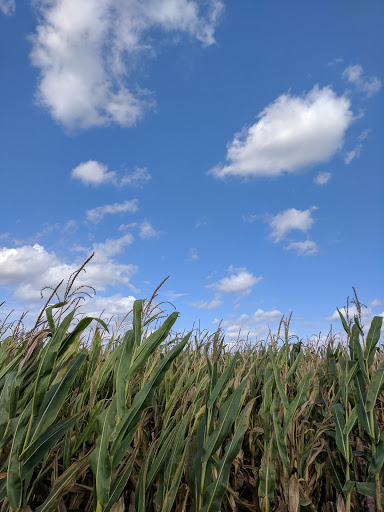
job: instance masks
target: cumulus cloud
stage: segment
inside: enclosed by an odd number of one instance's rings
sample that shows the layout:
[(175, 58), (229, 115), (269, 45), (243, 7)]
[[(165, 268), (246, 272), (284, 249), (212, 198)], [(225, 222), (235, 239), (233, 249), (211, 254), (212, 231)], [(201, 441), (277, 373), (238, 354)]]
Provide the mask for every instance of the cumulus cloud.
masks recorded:
[(343, 77), (350, 83), (354, 84), (359, 90), (363, 92), (369, 97), (380, 91), (382, 84), (381, 80), (376, 76), (367, 76), (364, 72), (362, 65), (350, 65), (345, 69), (343, 73)]
[(111, 183), (119, 187), (128, 185), (140, 187), (146, 184), (151, 179), (151, 175), (146, 168), (138, 168), (133, 172), (119, 177), (115, 171), (108, 171), (108, 166), (94, 160), (88, 160), (90, 161), (83, 162), (74, 168), (71, 172), (71, 178), (80, 180), (83, 184), (97, 186), (108, 183)]
[[(121, 319), (132, 312), (135, 297), (131, 295), (127, 296), (123, 296), (120, 294), (115, 294), (115, 295), (103, 297), (99, 296), (87, 301), (81, 308), (80, 311), (87, 314), (88, 316), (99, 317), (104, 312), (103, 317), (117, 317)], [(132, 315), (128, 315), (127, 320), (131, 319)]]
[(200, 309), (204, 309), (209, 311), (216, 308), (220, 307), (223, 303), (219, 296), (215, 296), (215, 298), (211, 301), (210, 302), (206, 301), (199, 301), (189, 304), (193, 307)]
[[(384, 317), (384, 312), (374, 312), (373, 309), (377, 308), (378, 304), (372, 305), (371, 303), (371, 307), (362, 308), (361, 312), (361, 316), (362, 324), (365, 327), (364, 332), (367, 333), (372, 320), (374, 316), (380, 316)], [(341, 322), (339, 314), (336, 308), (333, 314), (325, 318), (328, 321), (338, 323), (341, 327)], [(359, 314), (355, 305), (351, 305), (348, 309), (348, 314), (350, 319), (352, 319)], [(341, 312), (346, 319), (347, 316), (347, 311), (345, 307), (339, 308)]]
[(112, 171), (108, 171), (108, 167), (102, 163), (92, 160), (81, 163), (72, 170), (71, 174), (71, 178), (80, 180), (83, 184), (88, 185), (92, 185), (97, 186), (106, 183), (115, 182), (116, 178), (116, 173)]
[[(54, 119), (68, 128), (84, 128), (107, 125), (113, 123), (123, 126), (133, 126), (153, 102), (148, 92), (135, 84), (132, 74), (138, 58), (144, 54), (155, 55), (154, 34), (186, 34), (201, 41), (204, 46), (215, 43), (214, 32), (223, 5), (220, 0), (199, 1), (195, 0), (81, 0), (40, 0), (37, 4), (39, 8), (39, 22), (32, 40), (31, 61), (40, 71), (37, 96), (40, 104), (47, 108)], [(2, 0), (4, 6), (13, 2)]]
[(228, 176), (237, 176), (242, 178), (279, 176), (285, 172), (293, 173), (309, 165), (327, 161), (342, 147), (346, 130), (353, 120), (353, 114), (350, 108), (350, 100), (345, 96), (339, 96), (329, 87), (320, 88), (316, 85), (308, 94), (301, 96), (283, 94), (265, 108), (258, 116), (258, 121), (249, 127), (244, 128), (227, 146), (226, 164), (217, 166), (209, 172), (219, 179)]
[(226, 337), (235, 340), (240, 337), (241, 338), (249, 337), (253, 339), (264, 339), (268, 336), (270, 328), (278, 324), (283, 315), (279, 310), (275, 309), (269, 311), (265, 311), (259, 308), (256, 312), (250, 315), (244, 314), (235, 319), (226, 320), (222, 323), (222, 327), (225, 329)]
[(327, 172), (323, 171), (325, 172), (319, 172), (314, 179), (314, 183), (317, 185), (323, 186), (327, 184), (328, 184), (331, 179), (332, 175), (331, 172)]
[(136, 212), (138, 209), (138, 202), (136, 198), (132, 200), (127, 200), (122, 203), (115, 203), (113, 204), (100, 206), (86, 211), (86, 216), (87, 220), (96, 223), (102, 220), (106, 214), (110, 214), (112, 215), (120, 213), (131, 212)]
[[(0, 251), (0, 285), (11, 287), (14, 291), (14, 298), (29, 302), (35, 302), (40, 300), (40, 291), (43, 286), (56, 286), (62, 279), (67, 280), (71, 274), (79, 268), (81, 261), (76, 261), (68, 263), (58, 257), (54, 252), (46, 250), (43, 245), (36, 244), (13, 248), (3, 247)], [(136, 291), (130, 282), (132, 276), (139, 270), (135, 265), (116, 262), (112, 257), (119, 253), (133, 241), (129, 234), (117, 240), (111, 239), (93, 246), (96, 256), (86, 265), (86, 272), (79, 275), (76, 282), (78, 286), (83, 285), (91, 285), (98, 291), (105, 291), (108, 286), (125, 285)]]
[(298, 230), (306, 233), (313, 226), (314, 220), (312, 214), (318, 207), (313, 207), (306, 210), (299, 210), (295, 208), (291, 208), (283, 211), (269, 218), (268, 221), (271, 231), (270, 236), (275, 240), (273, 241), (278, 242), (285, 238), (287, 234), (294, 230)]
[(209, 288), (213, 288), (219, 292), (228, 293), (234, 293), (248, 295), (251, 293), (252, 287), (258, 283), (262, 280), (261, 276), (257, 277), (255, 276), (245, 268), (235, 268), (231, 265), (228, 270), (230, 275), (221, 279), (217, 282), (206, 286)]
[(15, 0), (0, 0), (0, 11), (4, 14), (9, 16), (14, 14), (15, 13), (16, 5)]
[(290, 242), (285, 248), (287, 250), (295, 251), (298, 255), (302, 255), (303, 256), (316, 254), (318, 252), (318, 248), (317, 243), (311, 240), (307, 240), (305, 241)]

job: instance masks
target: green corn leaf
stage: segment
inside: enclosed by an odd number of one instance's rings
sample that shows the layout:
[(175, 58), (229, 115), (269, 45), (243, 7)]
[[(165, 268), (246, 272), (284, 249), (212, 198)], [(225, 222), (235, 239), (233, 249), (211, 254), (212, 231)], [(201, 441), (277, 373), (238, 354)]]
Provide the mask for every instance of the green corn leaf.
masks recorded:
[(30, 445), (21, 458), (22, 462), (22, 479), (28, 478), (28, 475), (33, 471), (35, 467), (49, 452), (56, 442), (62, 438), (65, 434), (77, 421), (82, 414), (78, 414), (73, 417), (53, 425), (46, 430), (35, 442)]
[(356, 488), (358, 493), (368, 497), (375, 497), (375, 483), (373, 482), (356, 482)]
[(67, 493), (73, 486), (82, 473), (86, 471), (89, 465), (88, 456), (85, 456), (72, 464), (69, 469), (62, 474), (56, 481), (51, 492), (48, 497), (41, 506), (36, 509), (36, 512), (56, 512), (62, 499), (63, 495)]
[(114, 372), (115, 378), (115, 383), (117, 406), (117, 414), (119, 418), (122, 418), (127, 409), (126, 404), (127, 399), (126, 392), (127, 384), (126, 377), (131, 364), (135, 341), (134, 336), (134, 331), (131, 330), (126, 333), (121, 347), (120, 348), (120, 353), (116, 363)]
[(277, 365), (276, 364), (273, 351), (271, 345), (268, 350), (268, 355), (272, 366), (274, 377), (275, 383), (280, 396), (281, 400), (283, 404), (286, 409), (289, 407), (289, 403), (285, 392), (283, 388), (281, 379), (280, 375), (280, 371)]
[(100, 323), (105, 330), (109, 332), (108, 328), (106, 324), (102, 319), (95, 317), (86, 317), (79, 321), (75, 328), (72, 332), (68, 334), (62, 342), (58, 353), (59, 357), (66, 352), (66, 351), (76, 339), (91, 323), (94, 319), (98, 323)]
[(340, 452), (343, 456), (346, 461), (350, 462), (349, 458), (350, 454), (350, 449), (348, 437), (344, 434), (345, 422), (344, 410), (341, 404), (338, 403), (331, 406), (331, 411), (335, 422), (336, 430), (336, 444)]
[(352, 327), (350, 343), (353, 348), (354, 352), (355, 353), (360, 367), (360, 371), (366, 385), (370, 384), (369, 383), (369, 378), (367, 373), (367, 369), (362, 348), (360, 342), (360, 331), (358, 325), (354, 324)]
[(207, 439), (205, 444), (204, 442), (203, 453), (201, 459), (202, 462), (207, 462), (208, 460), (217, 450), (222, 444), (230, 432), (233, 424), (237, 418), (241, 402), (241, 398), (248, 381), (244, 380), (220, 407), (218, 423), (212, 434)]
[(370, 464), (368, 469), (369, 475), (374, 476), (380, 473), (383, 466), (384, 460), (384, 431), (380, 436), (379, 442), (376, 448), (376, 452), (373, 456)]
[(7, 481), (7, 496), (11, 507), (16, 511), (20, 509), (23, 491), (21, 471), (21, 465), (19, 461), (19, 457), (27, 432), (27, 427), (31, 412), (31, 402), (17, 420), (17, 425), (13, 437), (12, 445), (8, 460)]
[(346, 385), (348, 386), (352, 380), (356, 377), (358, 370), (359, 372), (360, 365), (358, 361), (356, 361), (349, 370), (348, 375), (346, 381)]
[(349, 327), (347, 323), (347, 322), (342, 314), (338, 308), (337, 309), (337, 310), (339, 314), (343, 327), (346, 333), (349, 334)]
[(124, 416), (117, 426), (112, 441), (111, 453), (113, 457), (113, 467), (116, 468), (121, 459), (124, 455), (127, 448), (130, 436), (126, 435), (131, 430), (131, 435), (140, 419), (143, 409), (149, 405), (155, 389), (159, 385), (172, 362), (180, 353), (183, 349), (188, 341), (191, 333), (188, 333), (181, 342), (170, 351), (166, 355), (159, 364), (155, 370), (151, 378), (136, 395), (129, 410)]
[(143, 301), (141, 300), (136, 300), (134, 301), (133, 310), (133, 321), (134, 341), (135, 347), (139, 347), (141, 343), (142, 330), (141, 321)]
[(273, 456), (273, 439), (271, 439), (268, 444), (267, 452), (262, 459), (261, 464), (259, 475), (259, 482), (258, 493), (261, 498), (268, 498), (269, 500), (273, 500), (276, 486), (276, 477), (275, 462)]
[(1, 379), (5, 376), (17, 366), (22, 359), (24, 354), (22, 353), (24, 352), (19, 352), (16, 356), (12, 358), (12, 359), (5, 367), (0, 370), (0, 379)]
[(217, 477), (215, 481), (206, 488), (204, 498), (204, 504), (200, 512), (219, 512), (221, 507), (221, 501), (227, 489), (231, 466), (241, 447), (245, 432), (248, 427), (250, 415), (256, 399), (252, 399), (246, 406), (240, 414), (237, 422), (237, 426), (233, 437), (226, 447), (224, 455), (217, 467)]
[(286, 376), (285, 380), (286, 384), (295, 373), (297, 368), (301, 361), (302, 357), (302, 352), (299, 352), (299, 353), (295, 360), (293, 364), (290, 368)]
[(282, 432), (283, 437), (286, 437), (293, 420), (296, 410), (302, 406), (306, 400), (313, 375), (313, 371), (308, 372), (299, 384), (295, 398), (291, 403), (287, 409), (284, 418), (284, 424)]
[(39, 364), (34, 390), (32, 413), (34, 417), (37, 414), (43, 400), (49, 384), (51, 375), (57, 358), (59, 348), (64, 336), (72, 321), (75, 313), (75, 310), (65, 317), (65, 318), (56, 330), (54, 335), (48, 342), (43, 350)]
[(367, 337), (366, 341), (366, 345), (364, 353), (364, 356), (367, 361), (368, 369), (372, 366), (374, 360), (376, 349), (377, 344), (380, 338), (380, 333), (382, 325), (383, 317), (375, 316), (372, 321)]
[(166, 494), (163, 499), (163, 504), (161, 512), (171, 512), (173, 505), (175, 501), (176, 497), (184, 471), (185, 466), (189, 450), (191, 438), (191, 435), (189, 435), (185, 443), (184, 451), (172, 476), (171, 484)]
[(53, 314), (51, 310), (59, 308), (66, 305), (68, 303), (66, 302), (60, 302), (56, 304), (45, 309), (47, 310), (45, 311), (49, 327), (51, 331), (52, 335), (54, 335), (56, 328), (53, 318)]
[(171, 488), (171, 484), (176, 474), (181, 455), (183, 451), (183, 445), (185, 445), (185, 432), (188, 426), (191, 422), (191, 411), (181, 421), (172, 446), (170, 455), (167, 461), (167, 465), (166, 470), (164, 477), (164, 490), (167, 491)]
[(280, 421), (278, 417), (279, 404), (275, 396), (272, 405), (272, 410), (273, 422), (275, 434), (275, 439), (278, 451), (282, 462), (285, 467), (289, 468), (290, 464), (285, 436), (284, 436), (280, 425)]
[(374, 375), (368, 388), (366, 401), (365, 405), (365, 409), (367, 412), (372, 411), (376, 403), (378, 395), (381, 391), (384, 384), (384, 362), (378, 369)]
[(129, 459), (125, 466), (114, 483), (112, 487), (109, 499), (103, 511), (104, 512), (110, 512), (113, 506), (119, 499), (124, 490), (131, 475), (137, 454), (136, 450)]
[(222, 391), (224, 387), (230, 379), (233, 373), (239, 354), (240, 353), (236, 353), (233, 357), (230, 363), (222, 374), (217, 380), (216, 384), (212, 390), (207, 402), (207, 406), (210, 410), (212, 408), (216, 400)]
[(15, 407), (17, 407), (17, 399), (14, 392), (17, 385), (16, 381), (17, 377), (17, 370), (13, 370), (13, 371), (6, 375), (4, 384), (1, 391), (0, 396), (0, 440), (2, 439), (5, 433), (9, 420), (16, 414)]
[(351, 494), (356, 482), (355, 481), (347, 480), (344, 485), (342, 490), (345, 496)]
[(116, 400), (113, 400), (109, 407), (101, 413), (98, 419), (98, 434), (95, 448), (89, 458), (90, 466), (94, 476), (97, 503), (99, 503), (105, 506), (108, 502), (110, 490), (112, 471), (112, 463), (109, 448), (109, 441), (115, 425), (116, 409)]
[[(160, 449), (158, 451), (155, 458), (152, 461), (146, 479), (146, 492), (149, 489), (160, 470), (163, 464), (173, 442), (179, 427), (177, 425), (170, 431), (164, 441), (164, 438), (160, 437), (159, 440)], [(166, 430), (168, 432), (168, 426)]]
[(149, 335), (143, 343), (139, 346), (135, 352), (133, 361), (125, 377), (127, 381), (130, 380), (145, 363), (151, 354), (152, 355), (157, 348), (167, 337), (171, 329), (178, 317), (179, 313), (174, 312), (167, 318), (159, 329)]
[(365, 408), (366, 398), (366, 391), (365, 386), (364, 379), (360, 370), (359, 370), (354, 381), (357, 396), (356, 397), (356, 407), (359, 421), (368, 435), (373, 439), (375, 436), (375, 432), (372, 432), (370, 419), (370, 415), (366, 412)]
[(54, 385), (46, 394), (33, 424), (32, 429), (33, 434), (29, 441), (29, 446), (40, 436), (46, 431), (53, 422), (58, 414), (77, 375), (80, 368), (84, 362), (87, 356), (86, 353), (79, 353), (69, 364), (66, 372), (61, 381)]
[(348, 436), (351, 431), (353, 428), (357, 420), (358, 416), (357, 411), (357, 407), (355, 406), (352, 410), (350, 415), (347, 420), (344, 427), (343, 432), (344, 435)]

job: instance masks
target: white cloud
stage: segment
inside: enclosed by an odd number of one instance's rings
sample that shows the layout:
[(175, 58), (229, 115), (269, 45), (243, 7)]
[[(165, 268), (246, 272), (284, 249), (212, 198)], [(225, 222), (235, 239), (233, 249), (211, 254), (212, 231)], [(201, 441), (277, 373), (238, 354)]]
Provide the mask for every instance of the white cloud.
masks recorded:
[(134, 241), (134, 237), (129, 233), (118, 239), (108, 239), (104, 242), (100, 243), (95, 243), (93, 246), (94, 252), (95, 250), (96, 255), (102, 255), (103, 258), (108, 258), (122, 252), (126, 246), (131, 245)]
[(319, 172), (317, 175), (314, 179), (314, 183), (321, 186), (328, 184), (331, 179), (332, 175), (331, 172), (327, 172), (323, 171), (325, 172)]
[(302, 255), (303, 256), (316, 254), (318, 252), (318, 248), (317, 243), (311, 240), (307, 240), (305, 241), (290, 242), (285, 248), (286, 250), (290, 250), (295, 251), (298, 255)]
[(147, 183), (151, 179), (151, 175), (146, 168), (138, 168), (130, 174), (119, 177), (115, 171), (108, 171), (108, 166), (99, 162), (90, 159), (89, 161), (83, 162), (74, 168), (71, 173), (71, 177), (74, 179), (79, 179), (83, 184), (97, 186), (102, 184), (111, 183), (117, 186), (124, 186), (128, 185), (140, 187)]
[(15, 13), (16, 5), (15, 0), (0, 0), (0, 11), (4, 14), (9, 16), (14, 14)]
[(364, 74), (363, 66), (359, 65), (350, 65), (343, 71), (343, 76), (349, 83), (353, 83), (357, 88), (363, 92), (369, 97), (381, 90), (382, 84), (381, 80), (376, 76), (368, 76)]
[(227, 320), (222, 323), (222, 327), (225, 329), (226, 337), (235, 340), (239, 337), (243, 339), (248, 337), (252, 339), (266, 339), (269, 333), (270, 327), (277, 326), (283, 315), (279, 310), (275, 309), (269, 311), (265, 311), (259, 308), (256, 312), (250, 315), (243, 314), (236, 319)]
[(328, 61), (328, 66), (334, 66), (338, 64), (340, 64), (344, 61), (342, 60), (344, 59), (337, 57), (333, 59), (329, 62)]
[(112, 171), (108, 172), (108, 167), (101, 163), (93, 160), (89, 160), (89, 161), (81, 163), (72, 170), (71, 175), (72, 179), (79, 179), (83, 184), (88, 185), (92, 185), (97, 186), (105, 183), (114, 182), (116, 178), (116, 173)]
[(193, 307), (200, 309), (204, 309), (209, 311), (216, 308), (220, 307), (223, 303), (219, 296), (215, 296), (215, 298), (211, 301), (210, 302), (206, 301), (200, 301), (189, 304)]
[(136, 198), (132, 200), (127, 200), (122, 203), (115, 203), (113, 204), (100, 206), (86, 211), (86, 216), (87, 220), (95, 223), (102, 220), (106, 214), (115, 214), (129, 212), (136, 212), (138, 209), (138, 202)]
[(120, 185), (123, 186), (127, 185), (138, 186), (142, 186), (151, 180), (151, 176), (147, 169), (148, 168), (136, 168), (136, 169), (133, 173), (129, 174), (126, 175), (121, 178)]
[(247, 215), (243, 215), (242, 218), (243, 222), (248, 223), (253, 223), (260, 218), (260, 216), (256, 214), (249, 214)]
[(316, 85), (307, 95), (295, 96), (288, 94), (283, 94), (265, 108), (258, 116), (259, 120), (253, 125), (242, 130), (227, 147), (227, 165), (220, 164), (210, 171), (216, 178), (224, 178), (231, 175), (245, 178), (254, 177), (278, 176), (286, 172), (294, 173), (307, 166), (315, 163), (328, 161), (343, 145), (345, 132), (353, 120), (353, 114), (350, 108), (350, 100), (345, 96), (339, 96), (329, 87), (320, 88)]
[(256, 277), (245, 268), (235, 268), (230, 266), (228, 270), (231, 276), (222, 278), (218, 282), (208, 285), (207, 284), (207, 288), (213, 288), (219, 292), (228, 293), (238, 293), (248, 295), (251, 293), (252, 287), (262, 280), (262, 277)]
[[(374, 316), (380, 316), (384, 317), (384, 312), (378, 314), (372, 310), (379, 305), (375, 304), (373, 307), (362, 308), (361, 313), (362, 326), (364, 326), (364, 333), (367, 334), (372, 320)], [(335, 310), (332, 315), (326, 318), (326, 320), (335, 323), (341, 327), (341, 322), (339, 314), (337, 310)], [(359, 314), (355, 305), (351, 305), (348, 310), (349, 318), (353, 320), (353, 318)], [(343, 308), (339, 308), (344, 317), (346, 318), (346, 309), (344, 306)]]
[[(103, 313), (102, 317), (104, 318), (119, 317), (121, 320), (132, 311), (135, 297), (131, 295), (127, 296), (123, 296), (119, 293), (114, 295), (105, 297), (97, 296), (91, 300), (87, 300), (85, 304), (81, 307), (80, 311), (87, 314), (88, 316), (99, 317)], [(127, 321), (131, 319), (132, 315), (128, 315)]]
[[(80, 267), (81, 261), (76, 261), (68, 263), (56, 256), (54, 252), (49, 252), (42, 245), (37, 244), (33, 245), (26, 245), (16, 248), (0, 248), (0, 285), (11, 287), (14, 291), (14, 298), (29, 302), (38, 302), (40, 298), (40, 289), (45, 286), (56, 286), (63, 278), (65, 283), (70, 275)], [(137, 272), (138, 268), (131, 264), (122, 264), (113, 260), (111, 257), (119, 253), (132, 242), (129, 234), (117, 240), (107, 240), (103, 243), (94, 244), (93, 248), (96, 253), (94, 257), (86, 266), (86, 272), (81, 272), (76, 281), (76, 285), (91, 285), (98, 291), (104, 291), (108, 286), (125, 285), (135, 290), (130, 281), (132, 276)]]
[(214, 44), (214, 30), (223, 6), (220, 0), (199, 1), (195, 0), (84, 0), (40, 0), (37, 4), (39, 8), (39, 23), (34, 36), (31, 57), (32, 62), (40, 71), (37, 97), (40, 104), (46, 107), (54, 119), (68, 128), (85, 128), (115, 123), (122, 126), (133, 126), (153, 102), (148, 92), (136, 85), (132, 73), (138, 58), (145, 54), (154, 55), (156, 45), (152, 43), (155, 34), (177, 34), (184, 33), (197, 39), (205, 45)]
[(312, 227), (314, 220), (311, 213), (318, 208), (313, 206), (312, 208), (305, 210), (298, 210), (295, 208), (291, 208), (283, 211), (269, 218), (268, 221), (271, 231), (270, 236), (277, 242), (281, 241), (288, 233), (294, 230), (298, 230), (305, 233)]
[(370, 131), (371, 130), (364, 130), (358, 138), (358, 141), (354, 148), (345, 154), (344, 162), (348, 165), (354, 159), (359, 157), (361, 153), (363, 146), (362, 142), (367, 138)]
[(190, 248), (188, 252), (187, 262), (188, 261), (196, 261), (199, 259), (199, 255), (196, 248)]
[(159, 232), (154, 229), (150, 222), (146, 221), (143, 221), (140, 225), (139, 237), (143, 239), (148, 239), (155, 238), (159, 236)]

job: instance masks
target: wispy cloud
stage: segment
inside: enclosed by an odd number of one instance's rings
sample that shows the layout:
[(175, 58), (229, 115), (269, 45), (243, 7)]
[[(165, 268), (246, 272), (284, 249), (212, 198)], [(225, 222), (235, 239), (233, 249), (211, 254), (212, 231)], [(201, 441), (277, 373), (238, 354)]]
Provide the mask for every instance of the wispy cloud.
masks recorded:
[(138, 202), (137, 198), (132, 200), (127, 200), (122, 203), (117, 203), (106, 205), (101, 206), (91, 209), (87, 210), (86, 215), (87, 220), (91, 222), (97, 223), (103, 219), (105, 215), (112, 215), (120, 213), (132, 212), (136, 212), (138, 209)]
[(287, 250), (294, 251), (299, 255), (303, 256), (316, 254), (318, 252), (318, 248), (317, 243), (311, 240), (307, 240), (305, 241), (290, 242), (287, 246), (286, 244), (285, 249)]
[(305, 167), (315, 163), (328, 161), (343, 145), (344, 136), (354, 117), (350, 107), (350, 100), (345, 96), (339, 96), (329, 87), (320, 88), (316, 85), (308, 94), (301, 96), (295, 96), (288, 94), (283, 94), (261, 112), (256, 123), (243, 129), (227, 146), (226, 164), (217, 166), (209, 172), (218, 178), (224, 178), (228, 176), (237, 176), (242, 178), (279, 176), (285, 172), (294, 173)]
[(147, 183), (152, 177), (146, 168), (137, 168), (134, 172), (126, 174), (122, 176), (115, 171), (109, 171), (108, 166), (100, 162), (93, 160), (88, 160), (90, 161), (83, 162), (74, 168), (71, 172), (72, 179), (80, 180), (83, 184), (97, 186), (104, 184), (111, 183), (116, 186), (122, 187), (128, 185), (140, 187)]
[[(133, 126), (154, 103), (149, 91), (131, 84), (137, 82), (131, 78), (137, 59), (148, 54), (154, 55), (156, 46), (147, 35), (152, 28), (161, 36), (184, 33), (201, 41), (204, 46), (213, 44), (215, 27), (223, 6), (220, 0), (209, 0), (203, 3), (192, 0), (161, 0), (154, 2), (150, 0), (131, 0), (127, 2), (116, 0), (92, 0), (77, 2), (70, 0), (54, 0), (36, 3), (39, 7), (39, 22), (33, 39), (32, 62), (40, 71), (37, 96), (40, 104), (47, 108), (54, 119), (68, 128), (84, 128), (107, 125), (112, 123), (124, 126)], [(8, 5), (10, 10), (15, 2), (2, 0), (3, 12)]]
[(193, 307), (200, 309), (204, 309), (209, 311), (215, 309), (219, 307), (223, 304), (223, 301), (221, 300), (219, 295), (216, 295), (214, 299), (209, 302), (207, 301), (199, 301), (189, 304)]
[(190, 248), (188, 252), (187, 261), (196, 261), (199, 259), (199, 255), (196, 248)]
[(343, 77), (350, 83), (354, 84), (359, 90), (363, 92), (369, 97), (373, 96), (375, 94), (381, 90), (382, 84), (381, 80), (376, 76), (367, 76), (364, 72), (362, 65), (350, 65), (345, 69), (343, 73)]
[(10, 16), (15, 14), (16, 6), (15, 0), (0, 0), (0, 11), (4, 14)]
[(314, 183), (317, 185), (323, 186), (327, 184), (328, 184), (331, 179), (332, 175), (331, 172), (327, 172), (326, 171), (322, 172), (319, 172), (314, 179)]
[(142, 168), (138, 168), (133, 172), (125, 175), (121, 178), (120, 183), (121, 186), (129, 185), (134, 186), (141, 187), (147, 183), (151, 180), (151, 176), (146, 167)]
[(348, 165), (350, 164), (352, 160), (359, 157), (363, 148), (363, 141), (367, 138), (370, 131), (371, 130), (364, 130), (359, 137), (358, 136), (357, 142), (354, 148), (346, 153), (344, 158), (344, 162)]
[(143, 239), (147, 239), (156, 238), (158, 237), (160, 233), (154, 229), (151, 223), (147, 221), (143, 221), (140, 225), (139, 237)]

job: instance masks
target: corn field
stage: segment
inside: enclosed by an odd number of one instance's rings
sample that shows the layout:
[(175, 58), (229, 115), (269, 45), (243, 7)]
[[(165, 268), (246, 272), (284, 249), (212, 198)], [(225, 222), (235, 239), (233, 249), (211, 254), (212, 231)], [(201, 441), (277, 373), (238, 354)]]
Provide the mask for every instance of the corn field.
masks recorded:
[(381, 393), (384, 382), (384, 360), (379, 342), (382, 318), (376, 316), (365, 334), (358, 317), (351, 320), (340, 315), (347, 343), (330, 341), (315, 348), (290, 338), (288, 321), (282, 322), (281, 335), (270, 336), (268, 343), (242, 347), (237, 353), (227, 346), (220, 331), (211, 336), (172, 335), (178, 313), (159, 319), (159, 313), (149, 314), (144, 301), (134, 302), (132, 326), (122, 335), (112, 335), (102, 320), (89, 318), (76, 319), (76, 310), (63, 313), (63, 303), (45, 308), (45, 321), (31, 332), (2, 332), (0, 354), (0, 511), (97, 511), (210, 512), (227, 511), (278, 512), (319, 511), (383, 511), (384, 401)]

